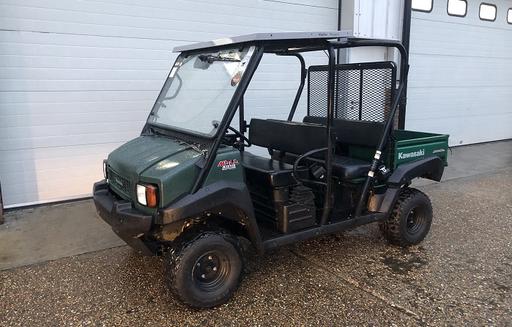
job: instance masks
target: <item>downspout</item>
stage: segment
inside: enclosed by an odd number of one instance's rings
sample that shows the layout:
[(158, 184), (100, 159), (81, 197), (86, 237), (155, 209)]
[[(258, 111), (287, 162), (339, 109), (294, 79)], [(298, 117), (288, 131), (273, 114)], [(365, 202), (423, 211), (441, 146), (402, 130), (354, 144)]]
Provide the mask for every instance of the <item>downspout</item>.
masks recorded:
[[(339, 80), (338, 72), (336, 69), (335, 78), (335, 106), (334, 117), (338, 119), (338, 111), (340, 95), (339, 94), (339, 86), (338, 88)], [(338, 31), (341, 31), (342, 24), (341, 19), (342, 21), (342, 0), (338, 0)], [(339, 65), (345, 62), (345, 57), (342, 63), (341, 56), (341, 48), (337, 48), (336, 53), (336, 64)], [(338, 39), (339, 42), (342, 39)]]
[[(408, 57), (409, 55), (410, 39), (411, 17), (412, 9), (411, 5), (413, 0), (404, 0), (403, 20), (402, 33), (402, 44), (406, 50)], [(407, 78), (404, 79), (403, 76), (400, 76), (401, 83), (405, 84), (404, 85), (403, 98), (402, 97), (399, 110), (398, 125), (398, 129), (404, 129), (405, 127), (406, 106), (407, 100)], [(406, 59), (409, 61), (409, 58)]]
[(0, 225), (4, 223), (3, 206), (2, 194), (1, 187), (1, 182), (0, 185)]

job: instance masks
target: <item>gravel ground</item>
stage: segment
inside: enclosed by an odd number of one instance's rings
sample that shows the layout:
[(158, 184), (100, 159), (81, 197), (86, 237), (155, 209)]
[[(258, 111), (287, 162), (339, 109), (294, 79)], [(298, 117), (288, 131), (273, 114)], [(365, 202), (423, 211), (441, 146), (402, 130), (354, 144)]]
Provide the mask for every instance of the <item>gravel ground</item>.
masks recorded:
[(483, 325), (512, 326), (512, 197), (509, 190), (512, 183), (512, 170), (508, 169), (495, 173), (423, 186), (423, 190), (430, 196), (434, 205), (435, 220), (429, 237), (419, 246), (403, 249), (386, 244), (374, 224), (345, 233), (329, 236), (275, 251), (262, 257), (250, 257), (244, 280), (232, 301), (215, 309), (200, 311), (192, 310), (176, 302), (164, 288), (161, 258), (138, 256), (125, 246), (0, 272), (0, 326), (91, 325), (95, 326), (130, 325), (206, 326), (211, 325), (392, 325), (401, 326), (424, 325)]

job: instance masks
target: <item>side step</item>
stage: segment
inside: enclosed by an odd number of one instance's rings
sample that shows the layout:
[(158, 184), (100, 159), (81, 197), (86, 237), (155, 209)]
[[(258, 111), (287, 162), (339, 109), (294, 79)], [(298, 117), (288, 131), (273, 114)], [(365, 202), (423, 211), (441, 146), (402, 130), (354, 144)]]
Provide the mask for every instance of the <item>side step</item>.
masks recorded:
[(363, 225), (383, 220), (387, 217), (385, 213), (372, 213), (355, 218), (353, 218), (330, 224), (323, 225), (288, 234), (268, 239), (263, 242), (263, 247), (265, 251), (285, 245), (307, 240), (322, 235), (331, 234)]

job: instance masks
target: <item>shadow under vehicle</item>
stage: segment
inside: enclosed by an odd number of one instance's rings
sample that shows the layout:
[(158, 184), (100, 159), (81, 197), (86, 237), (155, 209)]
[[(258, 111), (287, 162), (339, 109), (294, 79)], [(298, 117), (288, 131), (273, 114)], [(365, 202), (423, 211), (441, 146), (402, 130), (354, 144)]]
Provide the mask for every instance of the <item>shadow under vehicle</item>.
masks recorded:
[[(408, 66), (406, 50), (399, 42), (351, 37), (350, 33), (339, 31), (323, 33), (277, 33), (255, 34), (179, 47), (174, 50), (180, 53), (139, 137), (114, 150), (104, 162), (105, 179), (95, 184), (93, 194), (98, 213), (126, 243), (145, 255), (163, 254), (169, 287), (180, 300), (193, 307), (212, 307), (226, 302), (239, 284), (243, 263), (242, 238), (246, 238), (259, 253), (324, 234), (333, 233), (379, 221), (382, 232), (391, 243), (405, 246), (420, 243), (428, 233), (432, 219), (432, 205), (425, 194), (409, 186), (412, 179), (420, 177), (440, 181), (446, 164), (448, 136), (396, 128), (399, 108), (404, 105)], [(263, 55), (295, 57), (300, 65), (300, 84), (286, 120), (258, 119), (245, 120), (244, 96)], [(346, 64), (337, 64), (337, 50), (356, 47), (388, 47), (400, 55), (399, 65), (392, 61)], [(327, 64), (306, 66), (305, 55), (314, 51), (325, 54)], [(302, 93), (307, 93), (307, 114), (295, 121)], [(251, 147), (266, 148), (268, 156), (251, 153)]]

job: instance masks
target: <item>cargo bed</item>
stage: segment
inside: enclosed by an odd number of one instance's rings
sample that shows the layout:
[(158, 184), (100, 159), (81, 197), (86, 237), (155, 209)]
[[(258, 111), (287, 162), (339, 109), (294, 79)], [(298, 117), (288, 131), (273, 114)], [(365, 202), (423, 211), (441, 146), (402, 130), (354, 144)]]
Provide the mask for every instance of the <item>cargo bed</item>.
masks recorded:
[[(447, 166), (448, 136), (450, 135), (406, 130), (394, 130), (390, 139), (390, 144), (386, 148), (383, 155), (383, 161), (387, 167), (394, 169), (401, 164), (413, 161), (434, 155), (440, 157), (443, 161), (445, 166)], [(371, 161), (375, 153), (375, 147), (370, 147), (351, 144), (348, 147), (348, 156), (367, 161)]]
[(449, 135), (405, 130), (396, 130), (392, 132), (393, 138), (393, 143), (390, 160), (392, 168), (395, 168), (401, 164), (408, 162), (413, 161), (434, 155), (440, 157), (447, 167), (447, 162), (448, 140)]

